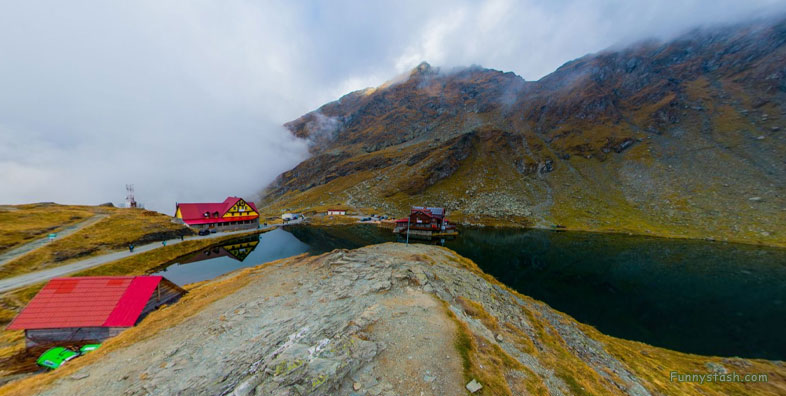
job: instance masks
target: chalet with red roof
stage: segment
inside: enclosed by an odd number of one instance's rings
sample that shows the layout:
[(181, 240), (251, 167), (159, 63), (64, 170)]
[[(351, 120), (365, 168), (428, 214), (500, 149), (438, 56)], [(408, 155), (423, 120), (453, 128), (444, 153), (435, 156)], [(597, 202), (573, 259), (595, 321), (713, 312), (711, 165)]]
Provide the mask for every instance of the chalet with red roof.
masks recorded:
[(191, 227), (199, 230), (204, 229), (208, 229), (220, 231), (229, 231), (258, 228), (259, 224), (259, 213), (253, 202), (248, 202), (238, 197), (228, 197), (224, 202), (218, 203), (177, 203), (176, 208), (175, 219)]
[(447, 237), (457, 235), (456, 226), (448, 221), (446, 217), (446, 209), (439, 207), (427, 207), (415, 206), (411, 208), (410, 215), (406, 218), (396, 220), (395, 224), (394, 233), (405, 235), (418, 238), (429, 239), (433, 237)]
[(161, 276), (100, 276), (88, 277), (55, 278), (49, 281), (10, 324), (7, 330), (24, 330), (27, 347), (43, 344), (94, 341), (98, 342), (117, 335), (124, 330), (133, 326), (147, 314), (164, 304), (174, 302), (185, 293), (183, 289)]

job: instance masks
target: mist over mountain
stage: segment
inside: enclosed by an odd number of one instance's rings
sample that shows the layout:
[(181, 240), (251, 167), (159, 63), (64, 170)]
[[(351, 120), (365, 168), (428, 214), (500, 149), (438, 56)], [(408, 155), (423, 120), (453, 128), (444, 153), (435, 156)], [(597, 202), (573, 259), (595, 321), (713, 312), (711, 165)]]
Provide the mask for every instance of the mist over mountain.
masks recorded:
[(665, 42), (646, 41), (621, 49), (611, 49), (570, 61), (537, 81), (526, 81), (518, 75), (475, 66), (443, 71), (424, 62), (406, 75), (380, 87), (352, 92), (285, 125), (295, 136), (308, 140), (312, 156), (281, 176), (262, 193), (262, 202), (272, 210), (317, 207), (341, 204), (398, 214), (413, 204), (446, 205), (454, 218), (467, 223), (517, 224), (705, 238), (785, 245), (786, 193), (786, 19), (697, 29)]
[(785, 0), (616, 1), (460, 0), (365, 2), (338, 0), (329, 3), (227, 0), (220, 3), (177, 0), (166, 2), (143, 0), (122, 4), (99, 4), (85, 0), (69, 1), (5, 2), (0, 13), (0, 155), (0, 185), (0, 204), (46, 201), (80, 204), (123, 203), (126, 184), (136, 184), (137, 200), (148, 208), (170, 214), (175, 202), (221, 201), (228, 195), (248, 196), (306, 158), (309, 151), (280, 125), (346, 93), (382, 83), (417, 66), (423, 59), (442, 67), (443, 73), (458, 66), (477, 65), (514, 72), (528, 80), (540, 79), (568, 60), (612, 46), (620, 47), (651, 37), (666, 40), (697, 26), (713, 26), (769, 17), (786, 12)]

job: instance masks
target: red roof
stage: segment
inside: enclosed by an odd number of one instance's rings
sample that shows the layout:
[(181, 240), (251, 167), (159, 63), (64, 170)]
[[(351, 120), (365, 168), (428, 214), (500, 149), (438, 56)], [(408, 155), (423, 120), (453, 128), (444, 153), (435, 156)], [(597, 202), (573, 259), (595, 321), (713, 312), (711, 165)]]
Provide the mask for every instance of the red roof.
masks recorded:
[(77, 277), (52, 279), (29, 303), (7, 328), (11, 330), (79, 327), (133, 327), (153, 293), (164, 277), (158, 276), (108, 276), (106, 277)]
[[(236, 197), (228, 197), (224, 202), (218, 203), (180, 203), (176, 205), (180, 210), (181, 216), (184, 222), (191, 224), (197, 224), (223, 222), (249, 220), (257, 218), (257, 215), (229, 218), (221, 217), (242, 198)], [(259, 213), (253, 202), (245, 201), (255, 212)], [(214, 213), (218, 213), (218, 217), (213, 217)], [(204, 213), (208, 213), (210, 217), (206, 217)]]

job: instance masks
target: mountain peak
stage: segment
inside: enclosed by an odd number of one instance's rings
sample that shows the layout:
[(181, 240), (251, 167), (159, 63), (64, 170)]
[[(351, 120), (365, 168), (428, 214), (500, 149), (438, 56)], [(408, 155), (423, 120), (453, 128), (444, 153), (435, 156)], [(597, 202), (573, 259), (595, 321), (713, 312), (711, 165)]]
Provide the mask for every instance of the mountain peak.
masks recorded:
[(410, 72), (410, 76), (418, 75), (422, 75), (435, 73), (438, 69), (434, 69), (428, 62), (423, 61)]

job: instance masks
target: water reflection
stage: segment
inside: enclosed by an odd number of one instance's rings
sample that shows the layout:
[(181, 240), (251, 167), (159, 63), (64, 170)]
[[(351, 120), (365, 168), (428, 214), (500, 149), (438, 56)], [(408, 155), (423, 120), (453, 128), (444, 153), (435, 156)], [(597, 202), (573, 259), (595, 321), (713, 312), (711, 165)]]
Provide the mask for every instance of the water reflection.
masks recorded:
[(290, 233), (279, 228), (265, 233), (239, 239), (235, 239), (225, 243), (194, 252), (171, 261), (154, 270), (154, 275), (161, 275), (180, 285), (211, 279), (234, 270), (292, 256), (310, 251), (310, 246), (300, 241)]
[(201, 251), (195, 252), (185, 256), (179, 260), (179, 264), (187, 264), (201, 261), (214, 259), (220, 257), (227, 257), (241, 262), (245, 260), (248, 255), (254, 250), (259, 243), (259, 235), (255, 235), (231, 241), (225, 245), (209, 247)]

